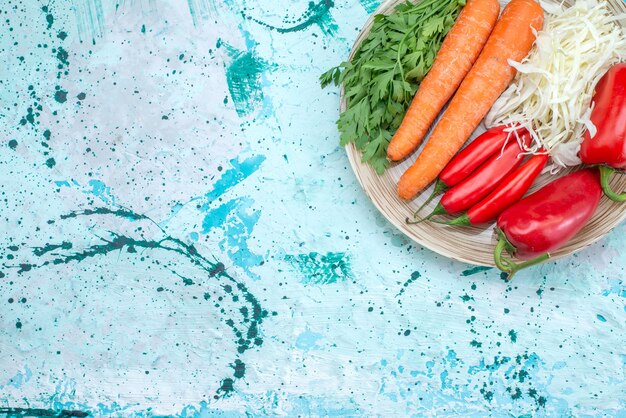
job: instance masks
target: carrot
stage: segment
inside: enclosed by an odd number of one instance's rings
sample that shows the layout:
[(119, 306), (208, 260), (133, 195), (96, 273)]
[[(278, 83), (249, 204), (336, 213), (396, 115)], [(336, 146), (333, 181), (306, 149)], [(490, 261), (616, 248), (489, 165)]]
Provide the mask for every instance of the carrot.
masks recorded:
[(422, 82), (418, 91), (405, 115), (401, 125), (390, 142), (387, 151), (388, 160), (397, 161), (402, 160), (412, 153), (419, 145), (437, 116), (448, 101), (452, 96), (474, 64), (497, 21), (501, 6), (497, 0), (469, 0), (443, 42), (432, 67)]
[(533, 0), (512, 0), (505, 8), (500, 18), (479, 57), (454, 96), (417, 160), (403, 175), (398, 184), (398, 195), (404, 199), (411, 199), (433, 181), (468, 139), (497, 99), (510, 83), (517, 71), (508, 64), (508, 60), (520, 61), (528, 54), (535, 39), (534, 30), (541, 30), (543, 23), (543, 11), (540, 5)]

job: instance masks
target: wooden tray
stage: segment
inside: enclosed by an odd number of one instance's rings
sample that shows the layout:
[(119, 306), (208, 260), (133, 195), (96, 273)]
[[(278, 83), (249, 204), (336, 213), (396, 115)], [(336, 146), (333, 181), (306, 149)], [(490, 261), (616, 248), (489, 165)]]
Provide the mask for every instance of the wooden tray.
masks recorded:
[[(403, 233), (418, 244), (449, 258), (472, 264), (486, 266), (494, 266), (493, 253), (496, 243), (494, 228), (454, 227), (431, 223), (424, 223), (416, 225), (407, 225), (405, 219), (411, 216), (430, 194), (433, 186), (427, 189), (411, 202), (400, 200), (396, 192), (396, 185), (401, 175), (417, 158), (417, 152), (411, 157), (399, 164), (393, 165), (382, 176), (378, 176), (370, 166), (361, 162), (361, 154), (351, 143), (346, 149), (351, 166), (363, 189), (381, 213), (396, 227)], [(613, 202), (603, 196), (599, 207), (591, 221), (563, 248), (552, 254), (552, 260), (564, 257), (582, 249), (601, 239), (626, 218), (626, 205)], [(351, 58), (360, 43), (370, 31), (373, 21), (373, 14), (366, 23), (354, 45), (350, 57)], [(405, 0), (387, 0), (382, 3), (374, 14), (390, 13), (395, 6)], [(626, 13), (626, 6), (623, 0), (608, 0), (607, 2), (616, 15)], [(612, 185), (616, 191), (626, 190), (626, 176), (614, 176)], [(531, 190), (531, 193), (555, 178), (547, 174), (541, 176)], [(345, 110), (346, 102), (342, 90), (340, 106), (341, 111)], [(423, 210), (424, 215), (435, 207), (437, 199)], [(481, 125), (473, 135), (472, 140), (483, 132), (485, 128)], [(503, 8), (509, 1), (501, 1)], [(621, 21), (622, 26), (626, 25), (626, 21)], [(564, 3), (571, 4), (572, 0)]]

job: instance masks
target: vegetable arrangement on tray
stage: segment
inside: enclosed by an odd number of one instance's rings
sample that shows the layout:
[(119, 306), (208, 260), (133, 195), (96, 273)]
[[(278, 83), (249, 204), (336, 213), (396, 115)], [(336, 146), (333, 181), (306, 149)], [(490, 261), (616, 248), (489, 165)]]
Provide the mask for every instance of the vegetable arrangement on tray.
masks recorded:
[[(587, 224), (597, 209), (603, 192), (611, 201), (626, 202), (626, 193), (613, 192), (608, 181), (615, 172), (626, 170), (626, 64), (620, 64), (626, 55), (626, 34), (604, 2), (596, 0), (579, 1), (569, 8), (553, 2), (511, 0), (501, 13), (498, 0), (436, 1), (424, 0), (416, 4), (401, 4), (390, 16), (376, 16), (374, 26), (351, 59), (321, 76), (323, 87), (332, 82), (345, 88), (347, 107), (338, 120), (342, 146), (353, 141), (362, 154), (362, 161), (370, 163), (379, 175), (392, 163), (402, 161), (421, 147), (416, 160), (398, 180), (398, 197), (410, 201), (437, 180), (431, 195), (408, 223), (434, 222), (457, 227), (495, 224), (496, 244), (493, 262), (511, 277), (519, 270), (548, 260), (551, 253), (561, 248)], [(536, 179), (548, 170), (555, 180), (525, 198)], [(419, 212), (440, 193), (441, 199), (430, 215), (419, 218)], [(483, 121), (489, 129), (466, 146), (468, 139)], [(589, 166), (559, 178), (560, 168), (583, 165)], [(438, 31), (429, 29), (439, 18)], [(516, 262), (503, 252), (522, 261)]]

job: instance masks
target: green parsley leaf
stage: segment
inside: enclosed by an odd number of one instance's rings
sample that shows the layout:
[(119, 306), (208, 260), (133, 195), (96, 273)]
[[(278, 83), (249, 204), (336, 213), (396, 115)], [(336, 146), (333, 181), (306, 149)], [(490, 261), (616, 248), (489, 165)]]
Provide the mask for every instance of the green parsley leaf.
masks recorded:
[(319, 80), (322, 88), (332, 85), (344, 87), (347, 106), (337, 122), (342, 147), (352, 142), (362, 154), (362, 160), (370, 164), (378, 174), (382, 174), (389, 164), (386, 154), (388, 145), (393, 135), (400, 125), (406, 111), (421, 81), (430, 69), (445, 36), (456, 20), (466, 0), (423, 0), (416, 4), (407, 1), (398, 5), (390, 15), (375, 15), (371, 31), (358, 47), (351, 61), (342, 63), (321, 75)]

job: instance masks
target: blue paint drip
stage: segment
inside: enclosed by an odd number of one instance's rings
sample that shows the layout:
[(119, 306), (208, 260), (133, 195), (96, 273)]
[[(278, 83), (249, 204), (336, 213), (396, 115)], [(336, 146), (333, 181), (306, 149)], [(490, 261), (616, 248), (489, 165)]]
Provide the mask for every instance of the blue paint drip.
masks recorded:
[(76, 187), (83, 188), (82, 192), (86, 194), (90, 194), (96, 196), (103, 202), (108, 205), (115, 206), (115, 198), (110, 187), (106, 185), (102, 180), (93, 179), (88, 182), (88, 187), (84, 187), (79, 183), (75, 180), (71, 180), (71, 184), (68, 180), (54, 181), (54, 182), (57, 187), (67, 187), (69, 188), (74, 186)]
[(325, 336), (314, 332), (307, 330), (300, 334), (297, 338), (295, 345), (297, 348), (306, 351), (313, 349), (319, 348), (317, 342)]
[[(227, 191), (244, 180), (259, 169), (260, 165), (265, 161), (266, 157), (262, 155), (251, 157), (243, 161), (241, 161), (237, 158), (230, 160), (232, 168), (225, 171), (217, 181), (213, 185), (213, 189), (204, 196), (211, 202), (222, 196)], [(203, 210), (207, 210), (204, 206)]]
[(241, 161), (238, 157), (230, 160), (231, 168), (227, 169), (213, 185), (213, 189), (204, 195), (208, 202), (203, 205), (201, 209), (205, 214), (202, 224), (202, 233), (206, 234), (215, 229), (223, 231), (224, 237), (219, 244), (221, 249), (226, 252), (233, 263), (244, 270), (250, 277), (256, 280), (261, 279), (258, 275), (252, 272), (251, 268), (259, 265), (264, 261), (262, 257), (250, 251), (247, 241), (260, 217), (261, 211), (250, 211), (254, 203), (250, 197), (241, 197), (230, 200), (216, 207), (211, 207), (212, 203), (216, 201), (228, 191), (243, 181), (259, 169), (266, 157), (262, 155), (257, 155)]
[(7, 381), (5, 386), (0, 385), (0, 391), (6, 386), (11, 386), (17, 389), (21, 388), (21, 387), (31, 379), (32, 375), (32, 371), (26, 366), (23, 373), (21, 371), (17, 373)]
[(222, 230), (225, 236), (219, 243), (221, 249), (227, 252), (228, 256), (235, 265), (241, 268), (252, 278), (256, 280), (261, 279), (258, 275), (252, 272), (251, 268), (259, 265), (263, 262), (263, 258), (256, 254), (252, 253), (248, 246), (247, 241), (260, 217), (261, 212), (257, 211), (248, 213), (254, 203), (253, 199), (247, 198), (238, 198), (229, 201), (207, 212), (202, 223), (203, 233), (208, 233), (214, 229)]
[(88, 192), (99, 198), (106, 204), (115, 205), (115, 199), (111, 192), (111, 188), (109, 187), (103, 182), (99, 180), (90, 180), (88, 184), (93, 188)]
[(626, 283), (625, 283), (621, 280), (609, 280), (609, 285), (610, 285), (609, 289), (604, 290), (602, 293), (603, 296), (608, 296), (612, 294), (615, 294), (623, 298), (626, 298)]

